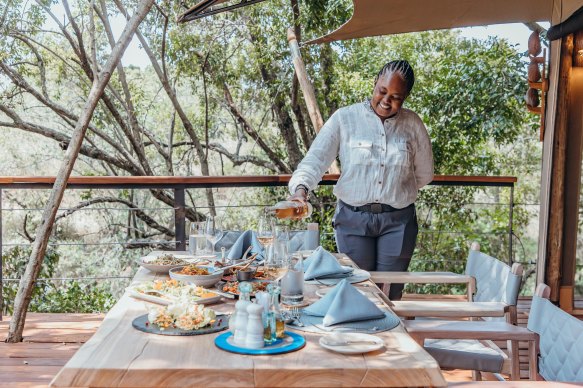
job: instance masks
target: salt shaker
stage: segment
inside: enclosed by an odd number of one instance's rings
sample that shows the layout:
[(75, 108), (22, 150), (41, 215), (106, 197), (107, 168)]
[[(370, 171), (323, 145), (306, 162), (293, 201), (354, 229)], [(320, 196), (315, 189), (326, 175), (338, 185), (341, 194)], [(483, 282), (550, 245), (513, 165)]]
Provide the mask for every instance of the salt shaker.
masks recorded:
[(236, 346), (245, 347), (246, 341), (246, 336), (248, 320), (248, 313), (247, 308), (251, 303), (249, 298), (252, 287), (250, 283), (246, 282), (239, 283), (240, 300), (235, 304), (235, 313), (236, 317), (233, 325), (234, 327), (234, 331), (233, 340)]
[(248, 319), (247, 323), (246, 334), (245, 347), (249, 348), (256, 349), (264, 347), (264, 329), (262, 316), (263, 310), (263, 306), (254, 303), (250, 303), (247, 307)]

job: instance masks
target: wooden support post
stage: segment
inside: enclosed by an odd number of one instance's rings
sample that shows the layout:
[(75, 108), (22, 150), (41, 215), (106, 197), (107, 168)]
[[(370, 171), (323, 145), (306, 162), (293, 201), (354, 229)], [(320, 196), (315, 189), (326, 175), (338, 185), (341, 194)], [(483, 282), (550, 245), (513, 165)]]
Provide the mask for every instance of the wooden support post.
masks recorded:
[(6, 342), (22, 342), (22, 335), (28, 306), (29, 306), (34, 285), (40, 271), (57, 211), (62, 200), (67, 183), (82, 144), (86, 130), (101, 96), (110, 79), (112, 74), (139, 25), (152, 7), (154, 0), (141, 0), (136, 9), (135, 13), (129, 21), (112, 51), (108, 60), (94, 81), (83, 110), (76, 124), (64, 157), (63, 162), (56, 177), (50, 197), (45, 207), (41, 222), (36, 232), (36, 236), (25, 272), (20, 282), (14, 305), (14, 312), (10, 323), (8, 336)]
[(4, 300), (3, 299), (3, 269), (2, 271), (3, 265), (3, 246), (2, 241), (3, 230), (2, 226), (3, 222), (2, 213), (2, 189), (0, 189), (0, 321), (2, 321), (3, 313)]
[[(293, 28), (289, 28), (287, 34), (289, 44), (292, 58), (296, 74), (300, 84), (311, 121), (317, 134), (323, 126), (323, 121), (317, 102), (313, 86), (308, 77), (304, 62), (303, 62), (295, 33)], [(330, 167), (328, 171), (332, 174), (338, 174), (340, 171), (335, 160)]]
[(185, 218), (186, 213), (185, 204), (185, 188), (178, 188), (174, 190), (174, 203), (175, 225), (176, 250), (181, 251), (185, 251), (186, 249)]
[(556, 302), (559, 298), (564, 229), (565, 170), (567, 134), (568, 127), (569, 91), (569, 80), (571, 72), (572, 64), (573, 34), (562, 38), (561, 47), (561, 57), (560, 61), (556, 111), (555, 132), (553, 147), (553, 153), (550, 197), (548, 238), (545, 283), (549, 285), (551, 289), (550, 300)]

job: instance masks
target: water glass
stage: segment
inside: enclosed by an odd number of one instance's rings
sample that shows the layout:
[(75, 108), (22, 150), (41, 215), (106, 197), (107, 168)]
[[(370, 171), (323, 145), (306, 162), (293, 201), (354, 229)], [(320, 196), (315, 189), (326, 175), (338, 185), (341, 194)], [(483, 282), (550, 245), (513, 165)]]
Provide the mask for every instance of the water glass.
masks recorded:
[(206, 241), (205, 230), (206, 222), (198, 222), (194, 221), (190, 223), (189, 232), (189, 253), (192, 255), (204, 253), (206, 252)]
[(298, 305), (303, 303), (304, 297), (304, 281), (303, 262), (303, 258), (301, 254), (296, 254), (291, 257), (287, 264), (287, 270), (281, 281), (281, 302), (288, 305)]

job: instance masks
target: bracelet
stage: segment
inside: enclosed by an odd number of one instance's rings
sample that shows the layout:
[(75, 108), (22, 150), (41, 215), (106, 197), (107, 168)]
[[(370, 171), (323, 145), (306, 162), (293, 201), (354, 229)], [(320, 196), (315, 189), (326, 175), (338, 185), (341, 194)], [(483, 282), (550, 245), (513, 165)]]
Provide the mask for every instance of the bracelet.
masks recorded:
[(309, 189), (303, 184), (298, 184), (296, 187), (295, 192), (299, 191), (297, 190), (299, 189), (303, 189), (305, 191), (306, 197), (309, 195)]

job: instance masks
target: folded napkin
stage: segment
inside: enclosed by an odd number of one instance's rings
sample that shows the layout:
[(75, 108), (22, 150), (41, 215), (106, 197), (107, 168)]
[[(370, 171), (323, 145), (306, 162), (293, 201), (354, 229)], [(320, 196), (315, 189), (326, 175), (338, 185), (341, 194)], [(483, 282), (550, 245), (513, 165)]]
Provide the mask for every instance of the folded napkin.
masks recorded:
[(253, 246), (249, 253), (251, 255), (257, 253), (257, 260), (263, 259), (263, 254), (264, 250), (262, 244), (258, 241), (255, 231), (247, 230), (240, 235), (234, 243), (230, 249), (227, 254), (227, 258), (231, 260), (240, 260), (245, 252), (249, 246)]
[(385, 314), (372, 302), (344, 278), (337, 286), (316, 302), (303, 310), (303, 313), (310, 315), (323, 317), (323, 326), (329, 326), (346, 322), (359, 321), (384, 318)]
[(319, 278), (341, 278), (351, 276), (353, 268), (341, 266), (338, 262), (335, 256), (320, 246), (308, 257), (304, 261), (304, 279), (309, 280)]

